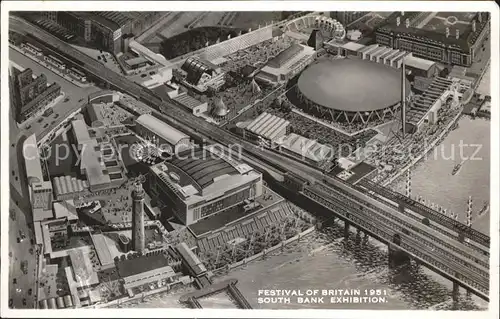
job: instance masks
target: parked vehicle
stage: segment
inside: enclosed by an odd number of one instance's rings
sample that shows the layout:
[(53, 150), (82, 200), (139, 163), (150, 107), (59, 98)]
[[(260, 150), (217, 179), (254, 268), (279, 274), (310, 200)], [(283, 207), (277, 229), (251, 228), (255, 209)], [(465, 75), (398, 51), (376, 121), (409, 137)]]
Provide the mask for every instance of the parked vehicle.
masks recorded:
[(43, 114), (44, 117), (48, 117), (49, 116), (53, 113), (54, 113), (53, 109), (51, 108), (49, 108), (45, 110)]

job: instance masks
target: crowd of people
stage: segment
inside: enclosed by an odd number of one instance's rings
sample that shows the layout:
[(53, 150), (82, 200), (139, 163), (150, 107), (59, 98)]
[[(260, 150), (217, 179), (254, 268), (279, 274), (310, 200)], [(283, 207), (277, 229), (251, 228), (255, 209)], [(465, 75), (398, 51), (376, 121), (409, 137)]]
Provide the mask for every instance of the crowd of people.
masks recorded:
[(338, 157), (346, 157), (359, 146), (364, 146), (365, 143), (377, 134), (374, 130), (368, 130), (356, 135), (349, 136), (322, 124), (305, 117), (292, 111), (290, 103), (286, 99), (281, 103), (273, 103), (265, 111), (274, 115), (284, 118), (289, 121), (292, 131), (307, 138), (316, 140), (318, 143), (330, 146), (337, 150), (338, 150)]
[(222, 64), (222, 68), (228, 72), (232, 71), (237, 72), (242, 68), (248, 65), (259, 68), (264, 66), (268, 61), (293, 44), (293, 40), (286, 36), (284, 36), (275, 41), (271, 40), (267, 40), (245, 49), (226, 56), (227, 61)]
[(119, 107), (112, 103), (103, 103), (93, 107), (96, 107), (100, 109), (101, 114), (104, 119), (108, 121), (109, 126), (121, 125), (124, 121), (132, 117), (132, 114), (125, 110)]
[(451, 100), (446, 106), (441, 108), (438, 112), (439, 121), (435, 124), (423, 123), (416, 133), (410, 135), (402, 142), (395, 136), (390, 137), (387, 143), (376, 148), (372, 155), (367, 160), (368, 163), (378, 168), (378, 174), (374, 175), (372, 180), (379, 183), (383, 183), (391, 178), (414, 160), (425, 152), (425, 148), (435, 141), (457, 115), (461, 111), (461, 107), (451, 107)]

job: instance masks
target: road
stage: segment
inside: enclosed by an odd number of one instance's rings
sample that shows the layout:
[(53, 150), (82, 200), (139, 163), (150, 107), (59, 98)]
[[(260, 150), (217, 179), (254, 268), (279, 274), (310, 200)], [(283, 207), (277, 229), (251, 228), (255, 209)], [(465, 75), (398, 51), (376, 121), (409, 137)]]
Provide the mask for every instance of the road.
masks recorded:
[[(241, 145), (245, 152), (245, 157), (258, 158), (280, 169), (284, 172), (292, 172), (313, 184), (320, 184), (325, 178), (323, 173), (313, 168), (282, 156), (275, 152), (255, 145), (210, 124), (184, 111), (172, 102), (163, 101), (137, 84), (133, 83), (113, 72), (103, 71), (96, 66), (94, 61), (75, 52), (60, 40), (32, 26), (25, 25), (26, 29), (32, 27), (34, 33), (43, 40), (50, 43), (74, 58), (85, 63), (84, 69), (100, 77), (120, 89), (140, 97), (152, 107), (153, 114), (161, 119), (179, 127), (191, 135), (202, 137), (209, 141), (215, 141), (227, 146), (234, 145)], [(415, 224), (414, 228), (423, 236), (438, 238), (439, 242), (429, 243), (433, 247), (442, 250), (444, 246), (451, 245), (457, 249), (467, 252), (466, 246), (451, 238), (442, 239), (436, 231), (422, 224)], [(350, 194), (345, 198), (348, 202), (356, 203), (362, 193), (339, 181), (331, 179), (332, 184)], [(406, 228), (406, 217), (402, 216), (397, 211), (389, 210), (390, 217), (399, 230)], [(475, 267), (474, 262), (467, 259), (468, 264)], [(452, 269), (451, 272), (460, 271), (457, 269)], [(380, 202), (374, 201), (379, 205), (384, 205)], [(23, 20), (17, 23), (26, 24)], [(381, 210), (390, 209), (384, 206)]]
[[(13, 252), (10, 258), (9, 277), (10, 296), (13, 300), (13, 308), (35, 308), (35, 301), (37, 272), (36, 263), (36, 247), (30, 243), (34, 236), (34, 231), (27, 226), (32, 223), (32, 218), (30, 204), (25, 198), (29, 198), (22, 156), (22, 143), (25, 137), (35, 133), (39, 140), (55, 127), (65, 120), (67, 116), (85, 104), (89, 94), (99, 91), (98, 87), (91, 87), (81, 88), (13, 49), (9, 48), (9, 59), (16, 64), (24, 68), (31, 68), (36, 77), (42, 73), (46, 75), (48, 83), (57, 82), (65, 94), (64, 98), (52, 107), (54, 112), (47, 118), (41, 115), (28, 124), (19, 128), (10, 113), (10, 145), (11, 151), (9, 156), (10, 168), (10, 179), (11, 199), (10, 210), (14, 210), (15, 220), (9, 219), (9, 252)], [(21, 271), (20, 263), (24, 260), (28, 261), (28, 272), (25, 276)], [(20, 229), (27, 236), (23, 242), (17, 243)], [(28, 290), (32, 288), (32, 295), (28, 295)], [(26, 305), (23, 305), (23, 299), (26, 299)], [(15, 277), (17, 284), (12, 284)], [(34, 254), (29, 253), (32, 247)], [(66, 97), (70, 99), (65, 101)]]
[[(11, 200), (9, 210), (14, 212), (15, 220), (9, 217), (9, 281), (8, 285), (9, 289), (9, 296), (13, 301), (13, 308), (34, 308), (36, 300), (35, 298), (36, 290), (37, 268), (36, 264), (37, 260), (35, 255), (36, 251), (35, 245), (30, 244), (32, 239), (34, 242), (34, 234), (28, 227), (26, 217), (23, 211)], [(23, 274), (21, 267), (21, 261), (27, 261), (28, 267), (27, 274)], [(19, 231), (22, 231), (27, 237), (18, 244), (17, 240), (20, 236)], [(26, 299), (26, 305), (23, 305), (23, 299)], [(28, 294), (30, 288), (33, 294)], [(18, 283), (13, 284), (14, 278)], [(33, 249), (33, 254), (30, 253), (30, 249)]]
[[(10, 122), (10, 144), (11, 150), (10, 155), (11, 184), (19, 194), (24, 194), (22, 184), (24, 175), (19, 172), (19, 152), (14, 152), (18, 146), (19, 140), (32, 134), (35, 133), (38, 141), (51, 130), (65, 120), (67, 116), (85, 104), (89, 94), (99, 91), (99, 88), (92, 86), (84, 88), (79, 87), (55, 73), (13, 49), (9, 47), (9, 59), (18, 65), (24, 68), (31, 68), (36, 76), (43, 73), (47, 78), (48, 83), (57, 82), (61, 87), (61, 91), (65, 93), (65, 97), (51, 108), (55, 111), (48, 117), (41, 115), (23, 128), (18, 128), (11, 116)], [(25, 196), (19, 196), (20, 199)]]

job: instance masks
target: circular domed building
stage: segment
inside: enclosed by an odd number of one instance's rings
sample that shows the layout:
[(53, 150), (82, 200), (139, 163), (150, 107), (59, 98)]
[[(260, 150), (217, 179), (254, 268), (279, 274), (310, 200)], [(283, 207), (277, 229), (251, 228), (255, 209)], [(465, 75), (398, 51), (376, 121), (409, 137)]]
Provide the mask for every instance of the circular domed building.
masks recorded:
[[(302, 72), (297, 84), (297, 94), (302, 103), (301, 107), (308, 113), (331, 121), (353, 123), (367, 123), (372, 120), (382, 119), (393, 116), (401, 101), (401, 71), (392, 67), (366, 60), (354, 59), (340, 59), (336, 60), (326, 60), (311, 66)], [(406, 95), (410, 95), (410, 82), (405, 79)]]

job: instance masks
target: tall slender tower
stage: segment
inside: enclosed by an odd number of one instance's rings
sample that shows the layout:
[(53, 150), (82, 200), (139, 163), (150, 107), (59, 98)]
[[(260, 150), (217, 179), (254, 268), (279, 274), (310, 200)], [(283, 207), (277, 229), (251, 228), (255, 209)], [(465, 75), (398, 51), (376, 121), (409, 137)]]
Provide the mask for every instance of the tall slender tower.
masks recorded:
[(406, 74), (404, 58), (403, 59), (402, 65), (401, 82), (401, 111), (402, 131), (402, 136), (403, 140), (405, 138), (406, 130), (406, 85), (405, 87), (406, 81)]
[(137, 182), (133, 191), (132, 192), (132, 238), (133, 250), (139, 252), (143, 252), (145, 248), (145, 242), (144, 219), (144, 201), (145, 193), (140, 182)]

